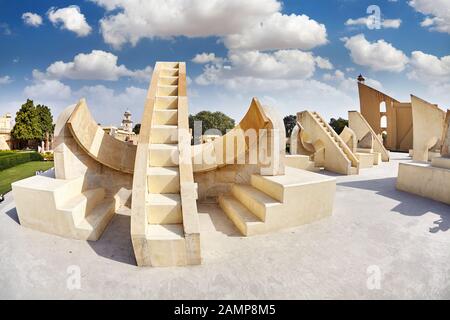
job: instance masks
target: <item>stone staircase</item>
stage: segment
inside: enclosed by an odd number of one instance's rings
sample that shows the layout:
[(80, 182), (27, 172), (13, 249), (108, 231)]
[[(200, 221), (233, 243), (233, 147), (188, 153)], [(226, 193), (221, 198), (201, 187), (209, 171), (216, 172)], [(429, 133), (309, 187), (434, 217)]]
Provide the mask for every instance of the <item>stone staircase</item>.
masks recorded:
[(161, 70), (157, 86), (153, 120), (151, 131), (149, 151), (149, 165), (147, 173), (149, 195), (146, 207), (149, 226), (147, 230), (147, 237), (153, 247), (168, 248), (180, 247), (174, 251), (182, 256), (170, 258), (175, 260), (166, 264), (178, 264), (185, 260), (183, 256), (185, 243), (184, 242), (183, 221), (181, 207), (180, 184), (180, 173), (178, 163), (179, 158), (178, 139), (178, 66), (165, 66)]
[[(82, 191), (83, 185), (83, 177), (70, 180), (55, 179), (42, 176), (35, 176), (13, 183), (13, 194), (16, 199), (22, 199), (17, 204), (19, 218), (22, 225), (50, 233), (56, 234), (61, 236), (83, 240), (96, 240), (99, 238), (113, 216), (116, 208), (116, 203), (115, 199), (105, 197), (105, 190), (102, 188), (91, 189)], [(34, 206), (36, 197), (45, 200), (31, 210), (23, 206)], [(33, 217), (26, 213), (28, 212), (33, 212)]]
[(359, 173), (359, 161), (342, 139), (324, 119), (316, 112), (305, 111), (301, 113), (302, 117), (306, 116), (315, 123), (315, 127), (320, 129), (311, 128), (309, 129), (315, 131), (316, 137), (322, 140), (325, 145), (325, 169), (343, 174), (351, 175)]
[(279, 176), (264, 176), (257, 174), (251, 175), (250, 184), (234, 184), (229, 194), (219, 196), (219, 204), (222, 209), (243, 235), (250, 236), (261, 234), (280, 229), (304, 224), (331, 215), (333, 201), (335, 189), (335, 179), (311, 172), (290, 167), (285, 167), (286, 174)]
[[(195, 201), (183, 195), (183, 186), (192, 189), (194, 184), (192, 166), (191, 162), (185, 166), (180, 164), (181, 150), (190, 149), (190, 138), (180, 140), (180, 134), (183, 130), (188, 132), (188, 117), (186, 93), (185, 64), (174, 62), (158, 62), (155, 68), (147, 100), (151, 105), (145, 107), (143, 123), (148, 122), (141, 129), (142, 139), (139, 139), (133, 191), (132, 224), (132, 234), (133, 244), (138, 265), (165, 266), (172, 266), (201, 263), (199, 259), (192, 258), (190, 245), (194, 243), (199, 245), (199, 234), (195, 232), (197, 239), (191, 242), (185, 231), (192, 232), (191, 221), (196, 226), (197, 213)], [(141, 182), (140, 170), (145, 176), (144, 188), (134, 186)], [(144, 214), (140, 213), (140, 201), (145, 202)], [(135, 218), (139, 218), (139, 226), (136, 228)], [(142, 229), (142, 234), (133, 231), (137, 229)], [(147, 155), (139, 154), (147, 151)], [(197, 195), (194, 191), (191, 196)], [(185, 216), (189, 218), (186, 222)]]

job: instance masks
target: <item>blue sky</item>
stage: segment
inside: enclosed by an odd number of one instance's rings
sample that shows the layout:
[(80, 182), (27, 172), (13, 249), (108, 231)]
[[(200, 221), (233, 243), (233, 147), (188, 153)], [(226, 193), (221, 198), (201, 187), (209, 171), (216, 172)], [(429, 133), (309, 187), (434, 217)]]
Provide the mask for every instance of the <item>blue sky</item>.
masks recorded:
[[(271, 0), (228, 1), (214, 0), (206, 2), (198, 0), (169, 1), (107, 0), (63, 1), (0, 0), (0, 114), (8, 112), (15, 113), (26, 98), (49, 105), (55, 115), (84, 96), (99, 123), (118, 125), (125, 109), (130, 108), (137, 123), (142, 115), (144, 99), (153, 66), (156, 61), (186, 61), (189, 80), (190, 111), (194, 113), (204, 109), (222, 111), (239, 120), (247, 109), (252, 96), (257, 96), (265, 104), (275, 106), (282, 116), (306, 109), (319, 111), (326, 117), (346, 116), (347, 110), (359, 108), (355, 79), (361, 72), (370, 84), (406, 102), (413, 93), (445, 109), (450, 107), (450, 0), (311, 0), (281, 1)], [(366, 11), (370, 5), (377, 5), (380, 11), (380, 21)]]

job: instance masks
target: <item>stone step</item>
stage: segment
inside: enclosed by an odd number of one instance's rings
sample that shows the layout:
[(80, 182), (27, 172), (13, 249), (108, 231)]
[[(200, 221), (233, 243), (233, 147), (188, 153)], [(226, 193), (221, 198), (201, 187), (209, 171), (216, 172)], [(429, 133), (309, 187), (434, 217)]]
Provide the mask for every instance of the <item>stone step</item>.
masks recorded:
[(158, 110), (154, 110), (154, 118), (153, 123), (156, 125), (177, 125), (178, 123), (178, 113), (177, 109), (160, 109)]
[(148, 223), (153, 224), (179, 224), (183, 222), (182, 218), (181, 203), (181, 199), (180, 194), (149, 194), (147, 206), (147, 211)]
[(180, 193), (180, 182), (179, 167), (149, 167), (147, 171), (147, 180), (149, 193)]
[(156, 93), (156, 96), (177, 96), (178, 94), (178, 85), (158, 85)]
[(186, 253), (186, 245), (184, 236), (183, 225), (181, 224), (149, 224), (147, 227), (146, 238), (148, 242), (149, 249), (148, 252), (152, 266), (158, 267), (171, 266), (179, 266), (187, 264)]
[(178, 77), (174, 76), (161, 76), (163, 77), (159, 77), (158, 84), (159, 85), (178, 85)]
[(173, 144), (178, 142), (178, 127), (175, 125), (152, 125), (151, 133), (150, 142), (154, 144)]
[(154, 106), (155, 110), (168, 109), (177, 109), (178, 107), (178, 97), (170, 96), (157, 97), (159, 96), (155, 97), (155, 101)]
[(177, 77), (179, 76), (179, 72), (178, 68), (165, 68), (160, 71), (160, 77), (166, 77), (168, 76), (173, 77)]
[(106, 199), (101, 202), (88, 214), (86, 218), (80, 221), (76, 226), (78, 228), (90, 232), (89, 237), (88, 235), (87, 240), (94, 240), (98, 239), (115, 213), (115, 201), (112, 199)]
[(105, 190), (102, 188), (95, 188), (83, 192), (70, 199), (60, 206), (58, 209), (64, 211), (70, 212), (73, 216), (75, 224), (80, 222), (104, 199), (105, 195)]
[(151, 144), (149, 148), (149, 161), (151, 166), (158, 167), (170, 167), (177, 166), (179, 161), (179, 150), (177, 144)]
[(249, 211), (244, 205), (240, 203), (237, 199), (230, 195), (221, 195), (219, 198), (219, 205), (229, 218), (243, 235), (248, 236), (264, 233), (265, 227), (263, 222), (256, 216)]
[(282, 204), (255, 187), (249, 185), (239, 184), (234, 184), (231, 189), (232, 195), (238, 200), (251, 212), (261, 220), (265, 222), (267, 215), (272, 208), (281, 206)]

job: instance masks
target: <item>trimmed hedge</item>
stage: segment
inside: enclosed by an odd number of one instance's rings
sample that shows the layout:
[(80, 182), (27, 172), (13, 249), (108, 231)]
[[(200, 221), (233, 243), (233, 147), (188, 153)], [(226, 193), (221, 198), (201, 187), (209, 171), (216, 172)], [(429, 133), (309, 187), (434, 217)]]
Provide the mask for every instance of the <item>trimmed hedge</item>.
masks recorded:
[(40, 153), (36, 152), (19, 152), (8, 155), (5, 155), (1, 157), (0, 158), (0, 170), (8, 169), (17, 165), (20, 164), (32, 161), (42, 161), (43, 159), (42, 155)]

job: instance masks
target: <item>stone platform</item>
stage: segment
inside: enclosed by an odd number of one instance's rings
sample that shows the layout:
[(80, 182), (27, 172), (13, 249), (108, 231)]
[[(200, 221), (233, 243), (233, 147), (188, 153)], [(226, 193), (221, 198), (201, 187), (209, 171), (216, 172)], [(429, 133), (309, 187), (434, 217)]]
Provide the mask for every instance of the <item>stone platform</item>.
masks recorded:
[(439, 157), (434, 157), (431, 163), (414, 162), (402, 163), (399, 165), (399, 169), (397, 183), (397, 189), (408, 192), (448, 204), (450, 204), (450, 159)]
[[(244, 237), (215, 202), (199, 204), (200, 231), (202, 239), (203, 265), (178, 268), (140, 268), (136, 266), (130, 235), (130, 211), (118, 211), (98, 241), (76, 241), (22, 227), (19, 223), (12, 193), (8, 193), (4, 202), (0, 204), (0, 298), (61, 299), (254, 299), (450, 299), (449, 279), (450, 269), (450, 206), (442, 203), (397, 190), (395, 186), (399, 163), (408, 162), (407, 154), (391, 153), (391, 162), (384, 162), (371, 169), (361, 169), (359, 176), (342, 176), (327, 172), (323, 173), (337, 178), (337, 190), (332, 216), (314, 223), (254, 237)], [(370, 274), (368, 267), (379, 268), (381, 276), (380, 289), (369, 289), (367, 285)], [(79, 268), (81, 280), (79, 289), (68, 289), (67, 284), (72, 268)]]

